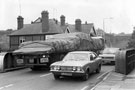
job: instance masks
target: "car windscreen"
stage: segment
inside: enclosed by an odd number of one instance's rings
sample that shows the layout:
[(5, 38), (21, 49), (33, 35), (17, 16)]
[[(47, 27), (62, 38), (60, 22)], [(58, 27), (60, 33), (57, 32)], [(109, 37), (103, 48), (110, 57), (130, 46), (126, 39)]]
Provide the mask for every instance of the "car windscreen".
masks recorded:
[(71, 53), (67, 54), (63, 60), (66, 61), (87, 61), (88, 59), (88, 54), (84, 53)]
[(114, 54), (120, 49), (114, 48), (110, 48), (112, 49), (108, 48), (103, 50), (103, 54)]

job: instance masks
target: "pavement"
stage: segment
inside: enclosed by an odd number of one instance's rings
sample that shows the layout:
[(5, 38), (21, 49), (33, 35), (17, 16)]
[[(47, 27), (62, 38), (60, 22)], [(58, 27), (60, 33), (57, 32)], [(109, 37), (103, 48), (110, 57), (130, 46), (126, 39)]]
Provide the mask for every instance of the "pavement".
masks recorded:
[(114, 71), (112, 71), (99, 83), (94, 87), (92, 87), (94, 88), (90, 90), (135, 90), (135, 68), (132, 72), (127, 75), (121, 74)]

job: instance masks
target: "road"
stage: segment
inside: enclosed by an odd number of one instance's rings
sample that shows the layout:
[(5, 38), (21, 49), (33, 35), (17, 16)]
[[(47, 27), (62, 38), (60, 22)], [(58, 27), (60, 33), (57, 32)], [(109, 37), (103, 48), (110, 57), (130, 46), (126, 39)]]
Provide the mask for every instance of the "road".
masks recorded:
[(59, 80), (55, 80), (50, 72), (46, 70), (42, 71), (31, 71), (31, 69), (27, 69), (29, 68), (14, 71), (10, 71), (5, 73), (0, 73), (0, 90), (89, 90), (99, 82), (101, 81), (100, 79), (109, 71), (115, 68), (113, 67), (115, 66), (103, 65), (100, 73), (98, 74), (94, 73), (90, 75), (90, 77), (88, 81), (83, 81), (79, 78), (74, 78), (68, 77), (62, 78)]

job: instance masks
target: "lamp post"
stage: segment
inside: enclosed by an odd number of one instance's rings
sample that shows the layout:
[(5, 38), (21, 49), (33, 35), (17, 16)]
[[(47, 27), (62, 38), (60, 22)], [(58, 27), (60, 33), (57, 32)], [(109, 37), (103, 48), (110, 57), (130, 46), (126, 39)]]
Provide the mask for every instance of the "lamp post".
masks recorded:
[(108, 17), (110, 18), (103, 18), (103, 32), (104, 30), (103, 36), (106, 44), (105, 33), (105, 20), (110, 19), (110, 20), (114, 18), (112, 17)]
[(110, 19), (110, 20), (114, 18), (112, 17), (108, 18), (103, 18), (103, 29), (105, 33), (105, 20)]

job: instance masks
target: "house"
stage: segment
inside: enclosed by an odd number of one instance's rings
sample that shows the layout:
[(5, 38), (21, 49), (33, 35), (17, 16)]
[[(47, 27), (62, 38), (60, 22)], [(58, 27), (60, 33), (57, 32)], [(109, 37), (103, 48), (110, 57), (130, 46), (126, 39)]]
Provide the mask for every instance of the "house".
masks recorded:
[(82, 24), (80, 19), (76, 19), (75, 21), (75, 25), (68, 24), (68, 25), (64, 32), (67, 33), (80, 32), (86, 33), (91, 35), (89, 36), (96, 36), (96, 32), (94, 26), (94, 24), (93, 23), (89, 23), (85, 22), (85, 24)]
[(63, 31), (60, 25), (57, 24), (57, 20), (51, 19), (49, 19), (49, 15), (48, 11), (44, 11), (41, 13), (41, 17), (43, 18), (39, 18), (30, 24), (23, 24), (23, 17), (19, 16), (17, 19), (18, 25), (18, 30), (17, 30), (9, 35), (10, 39), (10, 50), (14, 50), (17, 49), (20, 44), (21, 43), (27, 41), (43, 40), (45, 40), (47, 38), (47, 34), (48, 36), (51, 35), (61, 33), (63, 33)]
[(81, 20), (80, 19), (76, 19), (75, 24), (76, 25), (73, 25), (65, 23), (65, 17), (66, 16), (62, 15), (61, 14), (60, 21), (59, 23), (58, 20), (54, 19), (49, 19), (49, 15), (48, 11), (42, 11), (41, 16), (42, 17), (37, 19), (34, 21), (30, 23), (32, 24), (23, 24), (23, 22), (24, 18), (22, 16), (18, 16), (17, 20), (18, 26), (17, 30), (9, 35), (10, 39), (9, 46), (10, 44), (10, 50), (14, 50), (18, 48), (19, 45), (23, 42), (30, 41), (41, 40), (45, 40), (49, 38), (54, 34), (66, 33), (79, 32), (77, 31), (82, 32), (89, 34), (93, 36), (97, 35), (96, 34), (94, 27), (94, 25), (92, 23), (88, 24), (89, 23), (81, 24)]

